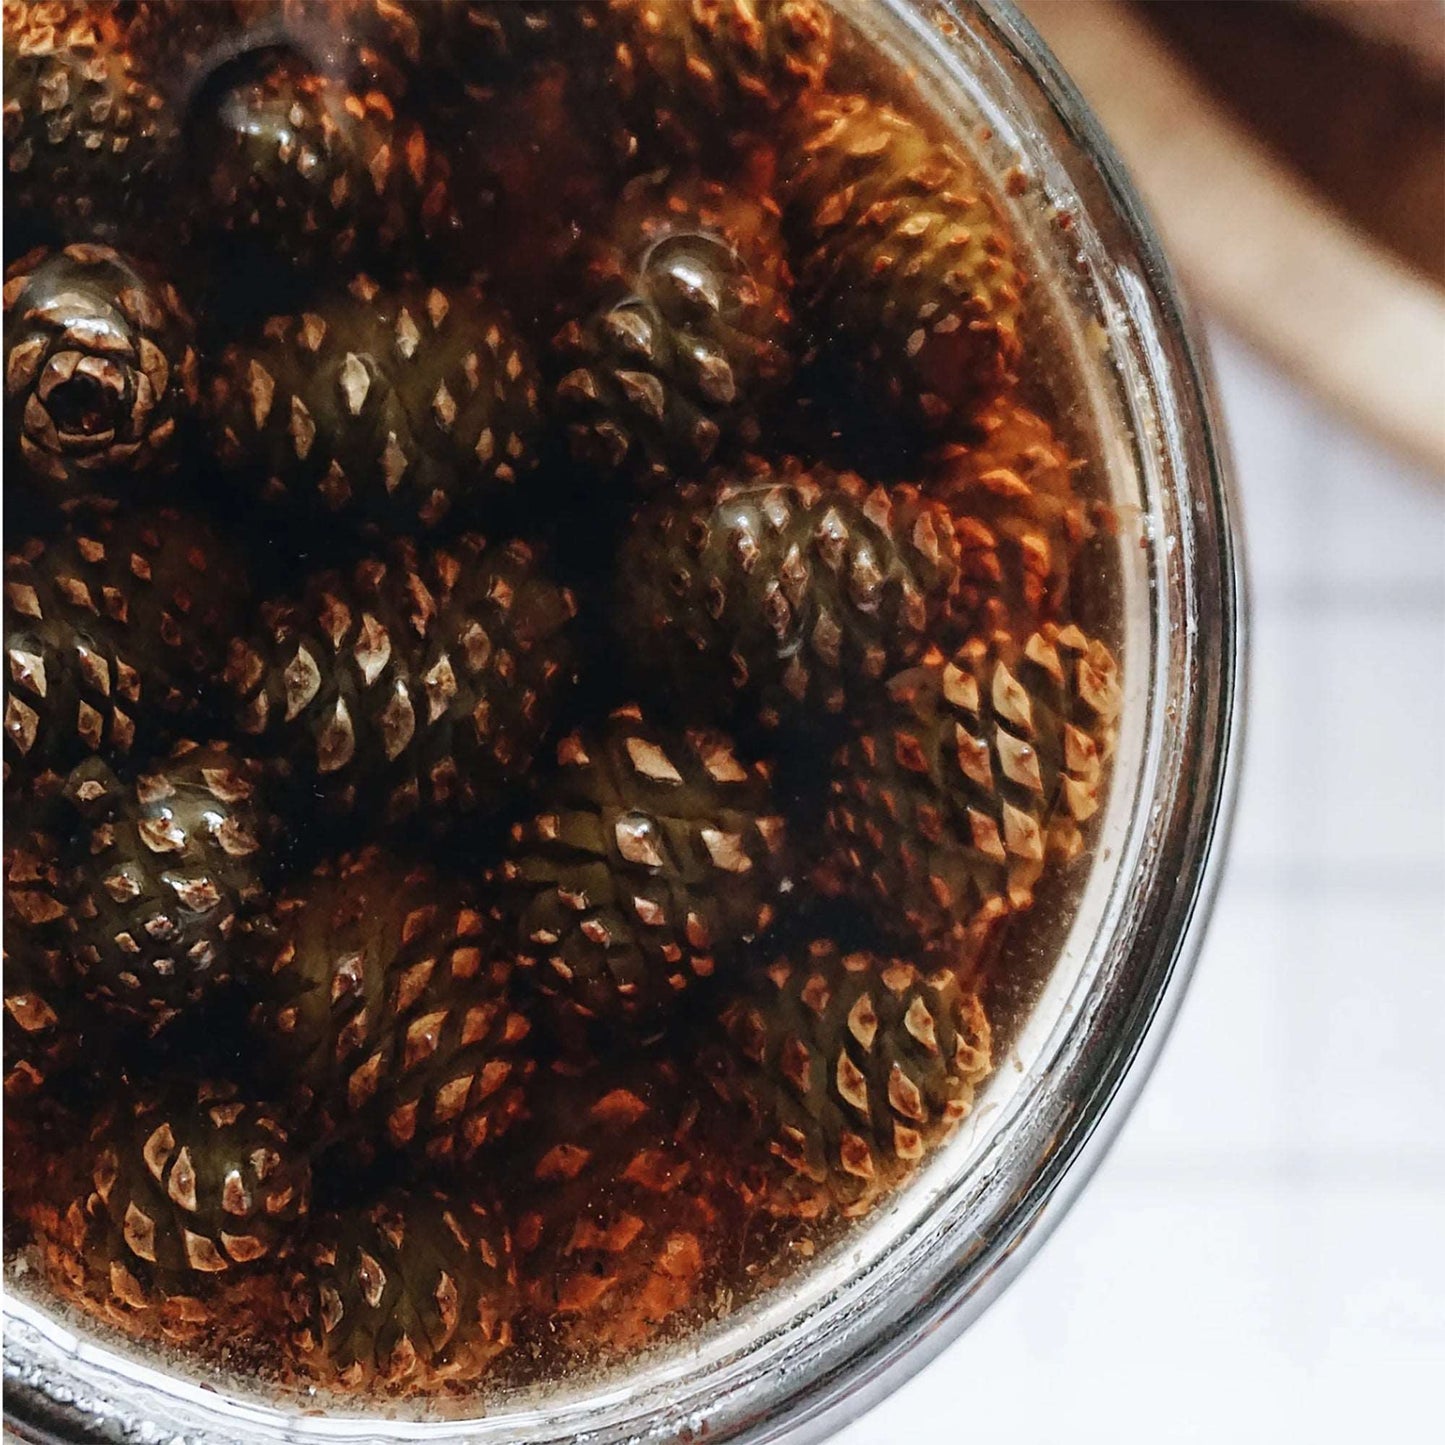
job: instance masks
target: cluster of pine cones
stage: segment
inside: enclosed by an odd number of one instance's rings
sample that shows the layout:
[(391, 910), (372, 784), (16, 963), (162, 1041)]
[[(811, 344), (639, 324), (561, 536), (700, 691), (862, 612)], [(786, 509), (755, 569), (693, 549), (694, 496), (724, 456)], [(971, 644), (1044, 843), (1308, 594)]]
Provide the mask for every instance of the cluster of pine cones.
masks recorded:
[(1021, 397), (1026, 281), (998, 205), (967, 158), (858, 84), (854, 41), (821, 0), (431, 0), (5, 0), (5, 1046), (8, 1239), (64, 1300), (138, 1336), (236, 1350), (253, 1340), (286, 1378), (395, 1392), (469, 1388), (510, 1351), (627, 1351), (709, 1308), (756, 1231), (857, 1216), (905, 1178), (967, 1112), (994, 1059), (982, 990), (1004, 924), (1030, 908), (1039, 879), (1080, 855), (1101, 800), (1121, 696), (1115, 658), (1073, 620), (1081, 558), (1107, 515), (1080, 493), (1069, 450)]

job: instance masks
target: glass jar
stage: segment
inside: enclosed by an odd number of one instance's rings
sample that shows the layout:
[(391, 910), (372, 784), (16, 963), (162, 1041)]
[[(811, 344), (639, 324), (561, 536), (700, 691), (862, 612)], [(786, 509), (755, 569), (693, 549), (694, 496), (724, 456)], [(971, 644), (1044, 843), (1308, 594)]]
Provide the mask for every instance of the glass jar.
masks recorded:
[(257, 1394), (179, 1378), (75, 1331), (9, 1281), (4, 1308), (7, 1425), (22, 1439), (48, 1441), (185, 1441), (187, 1445), (235, 1445), (239, 1442), (444, 1440), (479, 1445), (557, 1442), (817, 1440), (863, 1411), (931, 1359), (994, 1299), (1043, 1240), (1095, 1167), (1141, 1086), (1181, 1000), (1208, 912), (1231, 804), (1229, 757), (1237, 733), (1244, 624), (1226, 464), (1204, 360), (1149, 222), (1095, 120), (1026, 22), (1003, 0), (832, 0), (998, 179), (1051, 318), (1050, 348), (1069, 369), (1118, 525), (1116, 569), (1125, 696), (1114, 776), (1088, 875), (1001, 1063), (966, 1124), (906, 1188), (759, 1297), (678, 1343), (606, 1375), (488, 1399), (486, 1418), (357, 1416), (273, 1407)]

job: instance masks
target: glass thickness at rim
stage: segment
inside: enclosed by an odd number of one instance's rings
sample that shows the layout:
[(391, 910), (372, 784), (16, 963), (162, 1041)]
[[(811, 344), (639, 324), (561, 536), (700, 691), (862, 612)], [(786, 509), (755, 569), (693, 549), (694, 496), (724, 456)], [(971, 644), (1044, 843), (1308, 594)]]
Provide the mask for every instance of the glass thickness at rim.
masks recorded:
[(491, 1417), (472, 1421), (310, 1416), (204, 1390), (75, 1333), (13, 1294), (5, 1299), (6, 1426), (22, 1439), (38, 1441), (335, 1442), (448, 1441), (476, 1445), (689, 1441), (814, 1442), (854, 1418), (934, 1356), (996, 1297), (1063, 1214), (1123, 1121), (1180, 1002), (1209, 905), (1230, 802), (1228, 758), (1236, 725), (1243, 632), (1226, 471), (1204, 366), (1153, 233), (1107, 141), (1033, 32), (1006, 0), (831, 0), (867, 36), (906, 62), (945, 112), (961, 96), (990, 123), (995, 162), (1012, 155), (1031, 173), (1039, 200), (1071, 215), (1079, 278), (1108, 345), (1097, 369), (1111, 387), (1146, 501), (1146, 625), (1125, 659), (1132, 678), (1144, 667), (1141, 771), (1096, 935), (1059, 1020), (982, 1148), (957, 1138), (898, 1201), (863, 1221), (815, 1268), (658, 1358), (565, 1393), (504, 1400)]

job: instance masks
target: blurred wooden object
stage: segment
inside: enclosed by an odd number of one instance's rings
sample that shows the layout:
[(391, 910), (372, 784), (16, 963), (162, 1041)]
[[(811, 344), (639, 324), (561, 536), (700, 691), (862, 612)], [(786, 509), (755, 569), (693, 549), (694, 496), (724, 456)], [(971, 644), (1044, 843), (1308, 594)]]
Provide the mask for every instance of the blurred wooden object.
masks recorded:
[(1214, 103), (1243, 124), (1282, 162), (1369, 236), (1438, 285), (1445, 286), (1445, 67), (1435, 71), (1427, 40), (1434, 30), (1445, 52), (1445, 0), (1316, 5), (1223, 3), (1219, 0), (1151, 0), (1134, 10), (1208, 90)]
[(1408, 55), (1422, 72), (1438, 78), (1445, 75), (1445, 4), (1440, 0), (1305, 0), (1308, 4), (1337, 23), (1369, 39), (1389, 45)]
[[(1287, 147), (1268, 145), (1242, 108), (1231, 108), (1187, 58), (1187, 48), (1166, 43), (1162, 28), (1120, 0), (1023, 0), (1023, 7), (1095, 109), (1129, 166), (1158, 222), (1171, 255), (1200, 299), (1285, 368), (1363, 426), (1445, 474), (1445, 287), (1432, 277), (1445, 274), (1445, 264), (1412, 266), (1397, 230), (1390, 243), (1366, 233), (1306, 177)], [(1161, 22), (1166, 11), (1216, 10), (1216, 19), (1246, 25), (1252, 12), (1293, 10), (1280, 5), (1190, 5), (1158, 7)], [(1364, 160), (1387, 168), (1400, 160), (1378, 141), (1365, 149)], [(1415, 246), (1430, 261), (1430, 227), (1443, 219), (1426, 215)], [(1381, 177), (1367, 175), (1361, 195), (1380, 194)], [(1350, 96), (1339, 86), (1332, 92), (1344, 107)]]

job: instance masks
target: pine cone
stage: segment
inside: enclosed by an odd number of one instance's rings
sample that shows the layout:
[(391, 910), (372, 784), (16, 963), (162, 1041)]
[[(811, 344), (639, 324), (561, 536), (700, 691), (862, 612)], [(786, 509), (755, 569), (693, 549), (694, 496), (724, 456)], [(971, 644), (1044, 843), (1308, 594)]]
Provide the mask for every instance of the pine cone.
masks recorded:
[(220, 1331), (232, 1339), (249, 1332), (248, 1322), (266, 1299), (271, 1262), (285, 1257), (308, 1206), (310, 1167), (276, 1117), (265, 1107), (240, 1100), (229, 1086), (191, 1082), (148, 1095), (121, 1098), (104, 1108), (75, 1156), (59, 1160), (32, 1221), (45, 1275), (60, 1297), (132, 1334), (193, 1340)]
[(694, 177), (675, 178), (662, 172), (638, 178), (627, 187), (609, 225), (609, 240), (591, 258), (587, 291), (604, 298), (601, 308), (586, 322), (571, 321), (554, 343), (567, 371), (555, 391), (575, 455), (610, 472), (626, 468), (646, 481), (664, 482), (707, 465), (723, 441), (753, 443), (759, 434), (755, 409), (760, 399), (786, 382), (792, 367), (783, 343), (791, 320), (787, 299), (790, 278), (781, 247), (775, 206)]
[(547, 0), (439, 0), (410, 8), (416, 36), (408, 48), (421, 67), (420, 78), (427, 88), (423, 103), (446, 110), (464, 105), (467, 96), (513, 82), (560, 58), (575, 59), (578, 41), (587, 41), (597, 33), (605, 0), (574, 0), (560, 5)]
[(726, 736), (696, 729), (672, 737), (650, 725), (637, 707), (616, 710), (599, 737), (573, 733), (558, 744), (559, 772), (547, 782), (538, 814), (516, 827), (499, 875), (512, 895), (522, 965), (563, 1016), (614, 1024), (650, 1024), (693, 979), (709, 977), (730, 952), (770, 927), (789, 863), (782, 819), (775, 813), (766, 769), (738, 761)]
[[(323, 27), (331, 49), (339, 53), (343, 74), (364, 79), (436, 121), (449, 133), (471, 140), (501, 95), (529, 85), (542, 70), (565, 63), (568, 69), (607, 59), (595, 42), (603, 0), (425, 0), (330, 0)], [(314, 0), (281, 0), (299, 42), (304, 34), (297, 22)], [(592, 51), (579, 50), (579, 43), (592, 43)]]
[(313, 801), (317, 791), (336, 812), (377, 811), (392, 819), (414, 816), (435, 831), (464, 814), (496, 808), (508, 784), (525, 774), (571, 671), (567, 626), (574, 613), (573, 598), (541, 575), (530, 549), (520, 541), (490, 548), (477, 536), (465, 536), (423, 555), (411, 543), (397, 543), (386, 562), (369, 558), (347, 575), (327, 572), (312, 579), (298, 600), (266, 604), (258, 633), (233, 642), (223, 680), (235, 699), (241, 733), (279, 747)]
[[(217, 69), (246, 49), (268, 47), (283, 41), (287, 13), (294, 14), (298, 20), (309, 11), (313, 31), (319, 11), (335, 9), (338, 0), (319, 7), (314, 0), (85, 0), (91, 14), (104, 10), (109, 26), (121, 36), (124, 47), (170, 102), (193, 98)], [(333, 21), (329, 13), (323, 19), (328, 26)]]
[(728, 1208), (737, 1200), (701, 1168), (691, 1136), (696, 1112), (676, 1068), (663, 1060), (642, 1060), (621, 1071), (594, 1066), (554, 1074), (538, 1098), (527, 1153), (517, 1167), (518, 1210), (515, 1237), (520, 1276), (539, 1331), (578, 1355), (608, 1355), (637, 1349), (654, 1340), (663, 1326), (702, 1306), (717, 1272), (721, 1244), (739, 1224)]
[(218, 539), (202, 522), (167, 508), (78, 524), (58, 540), (29, 539), (7, 554), (5, 596), (6, 705), (4, 718), (7, 792), (54, 791), (69, 768), (90, 755), (111, 762), (150, 751), (187, 719), (196, 720), (209, 700), (208, 681), (218, 673), (245, 602), (245, 578)]
[(763, 1205), (773, 1213), (817, 1218), (836, 1210), (850, 1217), (867, 1211), (883, 1192), (902, 1183), (970, 1111), (976, 1086), (991, 1071), (990, 1030), (980, 1002), (947, 969), (925, 972), (905, 961), (843, 951), (832, 941), (816, 941), (799, 958), (782, 957), (758, 974), (722, 1014), (717, 1040), (704, 1049), (704, 1069), (725, 1101), (740, 1106), (773, 1161), (761, 1169)]
[(263, 879), (280, 831), (257, 795), (259, 769), (221, 744), (184, 743), (125, 785), (98, 759), (78, 765), (66, 783), (66, 796), (89, 824), (71, 851), (62, 895), (66, 906), (66, 948), (82, 992), (112, 1015), (144, 1021), (154, 1033), (231, 977), (244, 926), (268, 901)]
[(297, 54), (262, 51), (245, 55), (225, 82), (208, 92), (190, 155), (204, 194), (205, 221), (224, 236), (253, 237), (280, 258), (304, 270), (412, 257), (421, 245), (435, 249), (453, 244), (459, 224), (453, 203), (449, 163), (416, 123), (399, 118), (391, 100), (378, 88), (352, 89), (344, 80), (315, 69)]
[(851, 369), (859, 399), (881, 397), (932, 432), (965, 429), (980, 405), (1004, 389), (1022, 352), (1019, 335), (1024, 279), (994, 200), (970, 161), (893, 110), (861, 97), (825, 98), (808, 112), (782, 181), (785, 210), (801, 262), (795, 296), (806, 320)]
[(45, 498), (68, 510), (99, 488), (133, 485), (176, 463), (178, 433), (198, 401), (198, 379), (191, 320), (171, 285), (152, 285), (130, 262), (109, 247), (75, 244), (56, 254), (33, 253), (8, 269), (5, 290), (5, 422), (23, 466)]
[(295, 1091), (299, 1110), (315, 1112), (324, 1138), (342, 1136), (366, 1149), (373, 1140), (416, 1150), (434, 1161), (465, 1161), (508, 1128), (522, 1111), (525, 1084), (533, 1069), (528, 1022), (511, 1004), (510, 972), (493, 929), (463, 890), (422, 865), (407, 865), (369, 847), (319, 867), (311, 878), (289, 890), (276, 905), (273, 931), (258, 938), (253, 1029), (280, 1086)]
[(675, 694), (727, 709), (734, 696), (743, 698), (765, 725), (816, 723), (820, 716), (842, 714), (880, 690), (887, 675), (919, 658), (959, 583), (959, 561), (950, 518), (943, 505), (922, 498), (913, 487), (871, 488), (856, 476), (787, 462), (775, 467), (760, 463), (715, 476), (707, 487), (685, 486), (641, 509), (618, 561), (620, 634), (648, 670), (660, 668)]
[(348, 1389), (379, 1388), (393, 1394), (421, 1393), (476, 1383), (511, 1344), (517, 1291), (510, 1236), (496, 1206), (472, 1194), (419, 1187), (389, 1192), (380, 1202), (317, 1217), (298, 1256), (289, 1291), (294, 1329), (291, 1336), (302, 1372), (320, 1381)]
[(837, 754), (828, 823), (835, 876), (855, 882), (875, 903), (883, 926), (901, 918), (920, 941), (975, 957), (1004, 916), (1031, 907), (1034, 887), (1047, 865), (1068, 863), (1084, 848), (1083, 828), (1102, 801), (1106, 765), (1112, 754), (1121, 699), (1117, 663), (1107, 648), (1072, 625), (1045, 624), (1020, 646), (1004, 636), (966, 644), (953, 658), (902, 673), (889, 684), (891, 707), (878, 724), (866, 727)]
[(411, 284), (386, 293), (365, 277), (357, 277), (347, 293), (299, 316), (271, 318), (260, 340), (227, 347), (210, 382), (209, 397), (219, 456), (278, 512), (336, 518), (389, 535), (436, 527), (457, 507), (469, 510), (513, 486), (537, 463), (538, 389), (532, 366), (503, 315), (472, 285), (445, 290)]
[(108, 7), (61, 0), (8, 0), (4, 7), (4, 126), (7, 204), (21, 215), (41, 218), (67, 240), (121, 239), (154, 222), (174, 165), (178, 139), (177, 118), (127, 46), (124, 30)]
[(650, 157), (724, 160), (747, 143), (752, 133), (769, 131), (820, 86), (833, 54), (832, 16), (825, 0), (610, 0), (600, 27), (611, 51), (598, 111), (604, 115), (615, 108), (626, 134), (618, 140), (618, 148)]
[(33, 1099), (51, 1078), (74, 1065), (85, 1051), (84, 1024), (89, 1022), (81, 1010), (65, 933), (68, 915), (59, 860), (59, 843), (54, 837), (22, 830), (8, 819), (4, 860), (4, 1094), (7, 1111)]
[(974, 443), (948, 443), (932, 457), (925, 491), (945, 503), (953, 516), (962, 558), (963, 581), (957, 610), (977, 631), (1034, 626), (1066, 617), (1070, 580), (1081, 549), (1096, 534), (1098, 508), (1090, 505), (1075, 487), (1074, 474), (1083, 464), (1071, 458), (1046, 421), (1014, 400), (1002, 399), (988, 407), (979, 420), (979, 437)]

